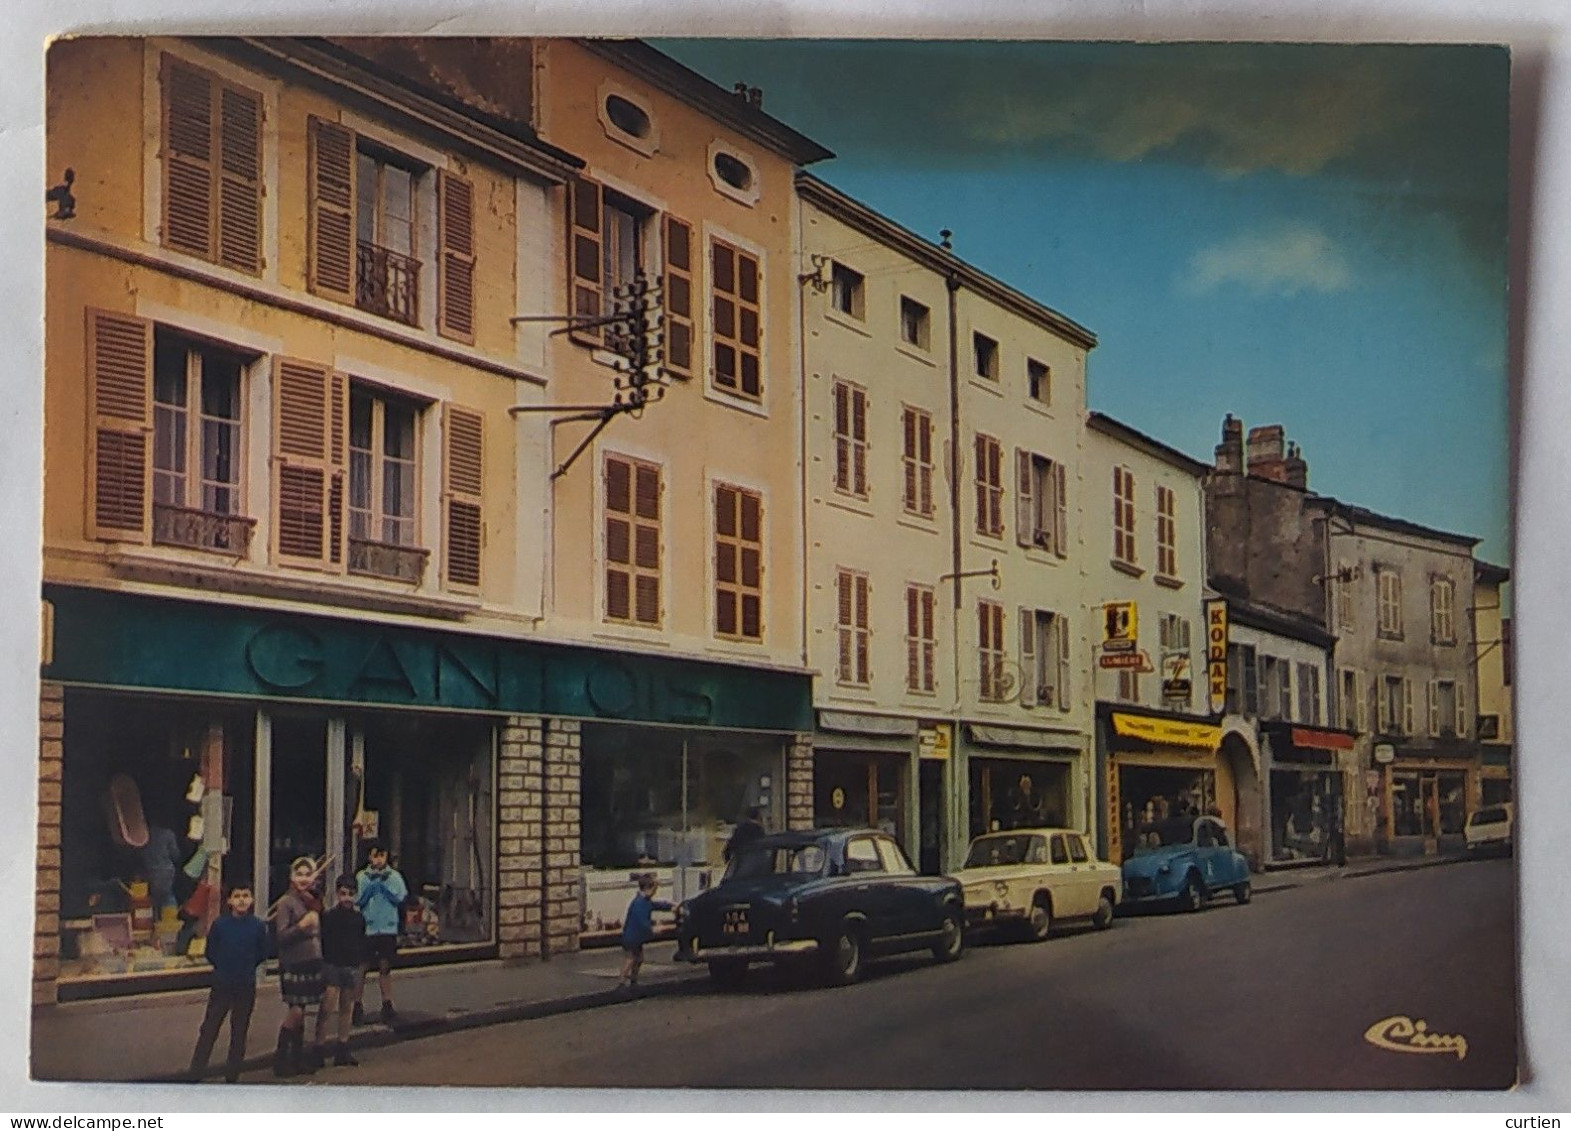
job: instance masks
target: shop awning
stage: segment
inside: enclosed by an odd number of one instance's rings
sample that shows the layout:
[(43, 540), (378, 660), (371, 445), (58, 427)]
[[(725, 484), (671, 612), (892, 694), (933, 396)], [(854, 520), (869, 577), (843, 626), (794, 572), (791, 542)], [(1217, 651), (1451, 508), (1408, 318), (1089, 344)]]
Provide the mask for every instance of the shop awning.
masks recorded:
[(1346, 733), (1293, 726), (1291, 730), (1291, 740), (1294, 746), (1336, 751), (1353, 749), (1355, 744), (1354, 736)]
[(1159, 745), (1181, 746), (1216, 750), (1220, 744), (1223, 732), (1219, 726), (1119, 713), (1111, 715), (1115, 734)]

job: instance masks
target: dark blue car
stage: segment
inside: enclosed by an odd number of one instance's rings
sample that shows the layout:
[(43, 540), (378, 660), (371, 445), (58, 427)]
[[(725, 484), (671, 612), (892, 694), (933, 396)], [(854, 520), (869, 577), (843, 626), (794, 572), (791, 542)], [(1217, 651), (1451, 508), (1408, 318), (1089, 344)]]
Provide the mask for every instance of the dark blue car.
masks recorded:
[(1231, 846), (1225, 826), (1218, 818), (1181, 816), (1158, 821), (1139, 830), (1131, 854), (1123, 863), (1124, 907), (1152, 904), (1172, 904), (1186, 911), (1198, 911), (1212, 896), (1229, 891), (1240, 904), (1249, 902), (1251, 894), (1249, 865), (1245, 857)]
[(875, 830), (817, 830), (771, 834), (754, 841), (735, 855), (718, 885), (678, 906), (678, 960), (706, 963), (716, 984), (733, 987), (744, 979), (749, 963), (766, 962), (816, 967), (829, 982), (842, 985), (858, 980), (871, 956), (927, 949), (940, 961), (958, 960), (964, 947), (964, 903), (960, 884), (950, 877), (918, 875), (894, 838)]

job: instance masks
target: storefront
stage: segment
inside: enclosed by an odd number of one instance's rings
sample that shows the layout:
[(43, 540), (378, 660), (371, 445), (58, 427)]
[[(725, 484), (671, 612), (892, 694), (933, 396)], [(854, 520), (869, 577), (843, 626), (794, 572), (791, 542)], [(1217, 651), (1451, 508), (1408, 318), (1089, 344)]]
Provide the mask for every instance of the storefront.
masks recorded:
[(918, 726), (915, 720), (836, 710), (820, 710), (817, 714), (818, 726), (814, 738), (813, 824), (825, 828), (877, 828), (897, 838), (914, 859), (916, 855), (912, 770), (918, 750)]
[(1075, 772), (1082, 759), (1081, 751), (1066, 743), (1064, 735), (1012, 727), (970, 724), (965, 729), (969, 744), (966, 759), (969, 810), (968, 835), (973, 838), (986, 832), (1031, 827), (1082, 827), (1083, 812), (1077, 805), (1077, 797), (1083, 792), (1084, 776)]
[(1465, 848), (1464, 831), (1468, 815), (1477, 807), (1478, 770), (1469, 760), (1403, 757), (1399, 751), (1385, 771), (1386, 825), (1389, 831), (1386, 849), (1396, 855), (1426, 854), (1461, 851)]
[(1110, 862), (1119, 863), (1161, 822), (1183, 812), (1219, 814), (1231, 828), (1238, 808), (1233, 767), (1219, 753), (1222, 735), (1218, 726), (1178, 717), (1115, 711), (1105, 704), (1098, 707), (1098, 731), (1105, 772), (1104, 840)]
[(1343, 774), (1339, 759), (1354, 748), (1355, 736), (1350, 732), (1295, 726), (1289, 723), (1265, 723), (1261, 725), (1263, 748), (1268, 768), (1270, 862), (1275, 865), (1333, 861), (1344, 855), (1345, 797)]

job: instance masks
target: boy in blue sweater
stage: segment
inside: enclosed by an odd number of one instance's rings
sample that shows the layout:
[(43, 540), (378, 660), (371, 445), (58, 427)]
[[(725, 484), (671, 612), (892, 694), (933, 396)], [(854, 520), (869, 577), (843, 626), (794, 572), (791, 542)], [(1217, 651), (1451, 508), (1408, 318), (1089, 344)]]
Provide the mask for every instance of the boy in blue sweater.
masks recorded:
[(671, 911), (673, 904), (653, 898), (658, 889), (658, 881), (653, 873), (644, 873), (639, 877), (638, 890), (627, 908), (622, 936), (622, 946), (625, 954), (619, 986), (625, 992), (636, 991), (638, 975), (643, 962), (643, 947), (654, 935), (652, 916), (654, 911)]
[[(355, 905), (364, 916), (367, 955), (378, 967), (378, 984), (381, 1002), (381, 1021), (391, 1025), (396, 1015), (392, 999), (391, 961), (396, 954), (403, 904), (408, 896), (408, 888), (401, 874), (390, 865), (388, 850), (377, 841), (369, 845), (367, 866), (359, 873)], [(357, 984), (353, 1018), (355, 1024), (363, 1023), (362, 999), (367, 968)]]
[(227, 897), (228, 913), (219, 917), (210, 928), (205, 943), (204, 957), (213, 966), (213, 976), (204, 1016), (190, 1066), (190, 1077), (198, 1081), (203, 1075), (226, 1013), (230, 1018), (230, 1041), (224, 1079), (232, 1084), (238, 1080), (256, 995), (256, 970), (267, 957), (268, 935), (265, 923), (253, 914), (254, 898), (250, 883), (233, 883)]

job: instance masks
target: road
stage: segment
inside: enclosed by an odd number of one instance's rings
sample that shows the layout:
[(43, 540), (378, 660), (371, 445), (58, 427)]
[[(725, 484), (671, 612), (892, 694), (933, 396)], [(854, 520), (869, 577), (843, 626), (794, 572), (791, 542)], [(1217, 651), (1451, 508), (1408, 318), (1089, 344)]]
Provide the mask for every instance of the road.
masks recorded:
[[(975, 944), (957, 964), (939, 967), (924, 958), (894, 959), (873, 965), (865, 982), (842, 990), (803, 986), (759, 969), (745, 991), (724, 994), (700, 982), (675, 993), (553, 1018), (482, 1029), (365, 1051), (362, 1066), (321, 1071), (318, 1083), (901, 1089), (1433, 1089), (1506, 1087), (1515, 1077), (1516, 1018), (1513, 883), (1510, 861), (1493, 860), (1320, 883), (1261, 896), (1245, 907), (1224, 898), (1200, 913), (1122, 917), (1108, 933), (1071, 929), (1042, 944)], [(1467, 1055), (1391, 1051), (1366, 1042), (1364, 1032), (1382, 1018), (1425, 1020), (1430, 1033), (1465, 1037)]]

